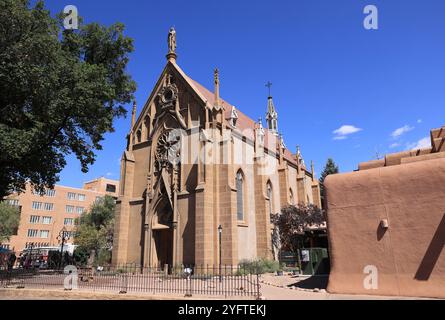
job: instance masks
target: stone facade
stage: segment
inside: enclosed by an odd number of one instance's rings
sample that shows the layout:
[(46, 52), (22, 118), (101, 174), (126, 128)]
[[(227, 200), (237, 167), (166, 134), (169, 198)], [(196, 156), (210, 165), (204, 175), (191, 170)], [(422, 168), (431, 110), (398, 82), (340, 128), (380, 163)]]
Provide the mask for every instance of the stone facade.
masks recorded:
[(136, 104), (133, 109), (131, 129), (128, 138), (127, 148), (123, 153), (121, 165), (121, 185), (116, 211), (116, 227), (113, 248), (113, 264), (137, 263), (145, 266), (189, 264), (200, 265), (216, 265), (219, 261), (219, 237), (218, 226), (222, 227), (221, 237), (222, 249), (221, 260), (224, 265), (235, 265), (241, 260), (273, 257), (272, 248), (270, 214), (279, 212), (281, 207), (299, 202), (319, 204), (320, 200), (318, 183), (312, 171), (307, 170), (300, 153), (293, 154), (286, 148), (282, 137), (262, 125), (262, 121), (255, 122), (219, 96), (219, 75), (216, 69), (214, 75), (215, 88), (213, 93), (188, 77), (176, 63), (175, 32), (169, 35), (169, 51), (166, 65), (145, 105), (136, 119)]

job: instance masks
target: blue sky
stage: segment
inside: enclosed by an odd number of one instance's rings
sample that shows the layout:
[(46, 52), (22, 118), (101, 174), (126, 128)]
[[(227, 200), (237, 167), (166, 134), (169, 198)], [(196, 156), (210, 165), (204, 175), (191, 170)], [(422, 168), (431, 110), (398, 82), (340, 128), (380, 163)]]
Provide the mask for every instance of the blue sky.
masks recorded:
[[(126, 24), (126, 34), (135, 39), (135, 51), (132, 55), (128, 70), (139, 86), (136, 94), (139, 111), (150, 93), (165, 63), (167, 33), (170, 26), (176, 26), (178, 63), (188, 75), (207, 87), (212, 88), (214, 66), (220, 68), (221, 96), (254, 119), (265, 116), (267, 102), (267, 80), (273, 83), (272, 93), (279, 116), (279, 130), (284, 134), (286, 146), (294, 153), (296, 145), (300, 145), (306, 161), (314, 160), (316, 172), (320, 173), (327, 157), (332, 157), (339, 165), (342, 172), (355, 170), (359, 162), (375, 159), (376, 155), (399, 151), (425, 144), (430, 129), (445, 125), (445, 23), (443, 17), (445, 10), (445, 0), (365, 0), (215, 1), (172, 0), (168, 1), (116, 0), (46, 0), (47, 7), (54, 13), (69, 4), (76, 5), (85, 22), (99, 22), (108, 25), (118, 21)], [(116, 132), (107, 135), (96, 161), (87, 174), (82, 174), (77, 159), (69, 157), (68, 164), (60, 176), (60, 185), (81, 186), (82, 182), (100, 176), (119, 179), (119, 159), (125, 147), (125, 136), (128, 132), (130, 117), (115, 121)], [(363, 27), (364, 7), (371, 4), (379, 9), (379, 30), (367, 30)]]

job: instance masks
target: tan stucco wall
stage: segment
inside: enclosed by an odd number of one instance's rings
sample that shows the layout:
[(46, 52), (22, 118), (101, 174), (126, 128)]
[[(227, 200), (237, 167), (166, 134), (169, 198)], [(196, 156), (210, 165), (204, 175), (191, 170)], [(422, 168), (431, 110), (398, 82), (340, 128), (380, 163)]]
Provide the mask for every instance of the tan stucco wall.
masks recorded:
[[(445, 239), (445, 159), (441, 158), (350, 173), (329, 176), (325, 182), (327, 197), (328, 234), (330, 243), (331, 269), (328, 292), (335, 293), (416, 296), (445, 298), (445, 254), (443, 250)], [(364, 268), (368, 265), (376, 266), (378, 271), (378, 288), (367, 290), (364, 286), (365, 275)], [(386, 231), (379, 224), (382, 219), (388, 219), (389, 227)]]

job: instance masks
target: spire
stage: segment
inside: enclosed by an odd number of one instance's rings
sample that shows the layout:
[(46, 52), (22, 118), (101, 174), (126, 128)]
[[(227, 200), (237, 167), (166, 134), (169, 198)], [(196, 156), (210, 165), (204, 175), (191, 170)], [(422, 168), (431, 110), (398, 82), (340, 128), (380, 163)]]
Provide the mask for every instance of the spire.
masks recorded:
[(171, 27), (168, 34), (168, 49), (167, 60), (171, 62), (176, 62), (177, 57), (176, 52), (176, 32), (174, 28), (175, 27)]
[(266, 87), (268, 87), (269, 91), (268, 101), (266, 117), (267, 122), (268, 126), (268, 129), (271, 130), (274, 135), (278, 135), (278, 126), (277, 122), (278, 118), (278, 115), (275, 108), (271, 94), (271, 89), (272, 85), (271, 81), (266, 84)]
[(312, 181), (315, 181), (315, 177), (314, 164), (313, 160), (311, 160), (311, 167)]
[(127, 136), (127, 149), (128, 151), (132, 150), (132, 146), (133, 146), (135, 142), (134, 139), (134, 127), (136, 119), (136, 100), (134, 100), (133, 105), (132, 112), (132, 116), (130, 130), (128, 135)]
[(132, 133), (135, 124), (136, 118), (136, 105), (137, 107), (136, 99), (133, 103), (132, 115), (131, 126), (130, 130)]
[(279, 136), (280, 143), (280, 147), (283, 149), (286, 149), (286, 146), (284, 140), (283, 134), (280, 133)]
[(296, 149), (296, 153), (295, 157), (299, 165), (301, 165), (305, 166), (304, 160), (301, 153), (300, 146), (297, 145)]
[(263, 130), (263, 121), (261, 117), (258, 119), (258, 128), (261, 130)]
[(219, 70), (216, 68), (214, 71), (214, 105), (217, 110), (218, 110), (220, 105), (219, 86)]

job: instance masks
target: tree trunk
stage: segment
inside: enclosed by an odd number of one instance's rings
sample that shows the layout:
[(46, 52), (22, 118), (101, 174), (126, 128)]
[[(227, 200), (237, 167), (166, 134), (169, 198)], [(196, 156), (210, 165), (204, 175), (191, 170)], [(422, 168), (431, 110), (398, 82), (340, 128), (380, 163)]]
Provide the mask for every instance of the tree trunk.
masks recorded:
[(300, 249), (300, 242), (298, 239), (297, 243), (297, 247), (296, 245), (294, 252), (296, 253), (297, 257), (297, 262), (299, 270), (299, 274), (302, 274), (302, 265)]

